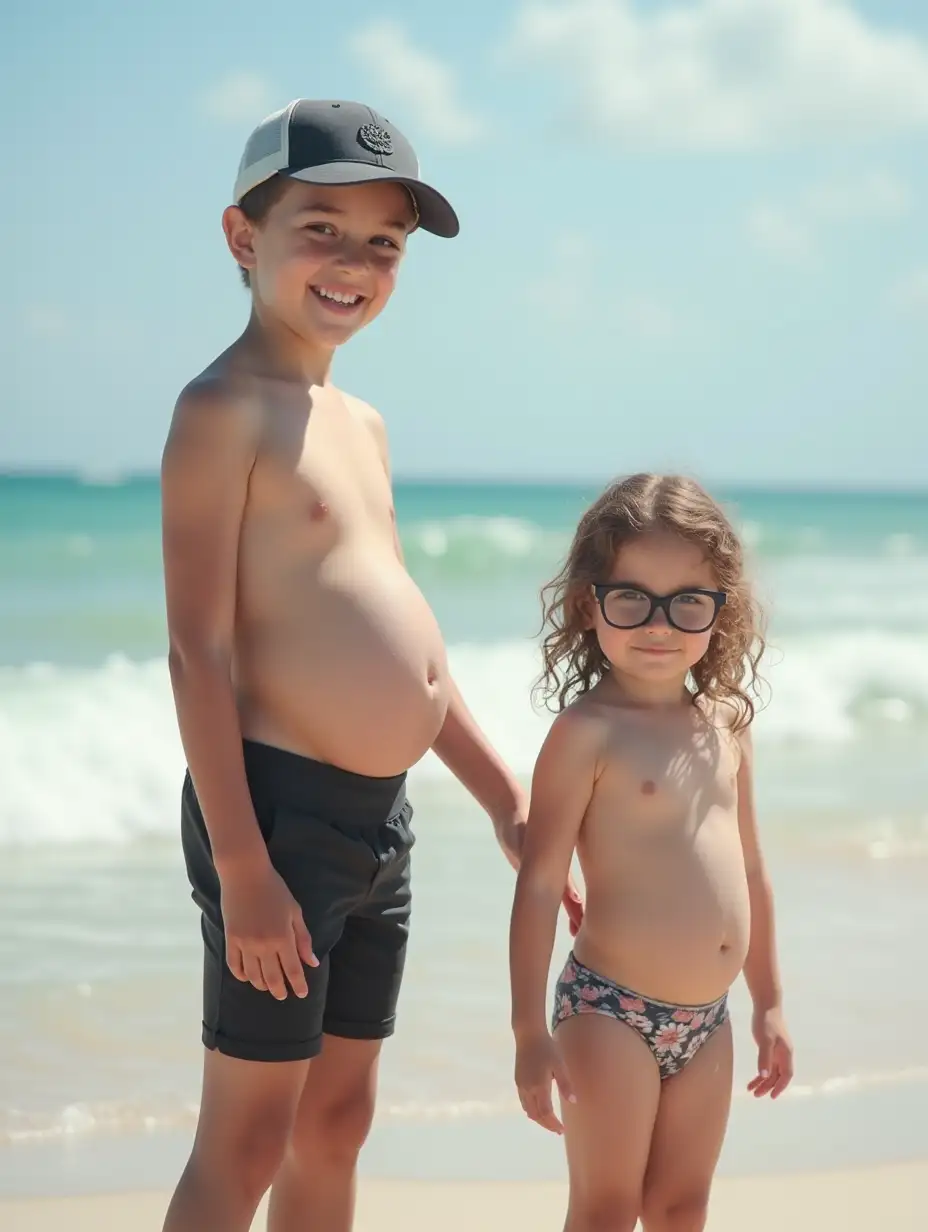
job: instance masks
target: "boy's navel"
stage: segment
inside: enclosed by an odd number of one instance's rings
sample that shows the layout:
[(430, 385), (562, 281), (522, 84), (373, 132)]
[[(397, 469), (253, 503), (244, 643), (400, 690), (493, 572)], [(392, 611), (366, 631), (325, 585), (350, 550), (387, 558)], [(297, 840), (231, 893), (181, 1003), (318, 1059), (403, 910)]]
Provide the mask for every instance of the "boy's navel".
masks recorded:
[(642, 794), (647, 795), (652, 795), (656, 793), (657, 787), (656, 783), (652, 780), (646, 780), (642, 783), (641, 788)]

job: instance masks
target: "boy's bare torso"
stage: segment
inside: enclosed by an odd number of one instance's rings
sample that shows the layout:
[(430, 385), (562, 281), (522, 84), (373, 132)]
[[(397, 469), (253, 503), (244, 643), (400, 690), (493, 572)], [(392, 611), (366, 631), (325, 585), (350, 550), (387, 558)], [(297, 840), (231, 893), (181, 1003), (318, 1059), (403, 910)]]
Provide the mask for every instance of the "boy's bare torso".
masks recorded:
[(243, 736), (371, 776), (388, 776), (406, 770), (424, 754), (439, 734), (447, 708), (448, 676), (444, 645), (435, 617), (399, 558), (392, 493), (381, 420), (371, 409), (329, 386), (307, 389), (288, 381), (239, 374), (224, 356), (204, 376), (228, 385), (230, 396), (250, 399), (257, 422), (257, 448), (248, 486), (239, 539), (233, 676)]
[(682, 1005), (705, 1004), (723, 994), (742, 970), (749, 942), (751, 912), (738, 821), (737, 774), (740, 762), (740, 745), (728, 727), (712, 726), (698, 706), (672, 714), (606, 705), (591, 695), (579, 702), (602, 727), (603, 749), (596, 785), (578, 837), (578, 854), (587, 889), (585, 919), (574, 949), (580, 962), (642, 995)]

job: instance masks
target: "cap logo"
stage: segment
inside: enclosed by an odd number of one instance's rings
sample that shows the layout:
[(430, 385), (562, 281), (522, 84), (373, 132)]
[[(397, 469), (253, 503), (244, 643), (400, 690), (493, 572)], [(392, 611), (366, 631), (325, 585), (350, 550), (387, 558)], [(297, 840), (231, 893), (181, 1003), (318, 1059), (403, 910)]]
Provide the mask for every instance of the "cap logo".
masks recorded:
[(394, 149), (392, 137), (385, 129), (375, 123), (367, 123), (360, 128), (357, 135), (357, 140), (360, 145), (373, 153), (381, 155), (391, 155)]

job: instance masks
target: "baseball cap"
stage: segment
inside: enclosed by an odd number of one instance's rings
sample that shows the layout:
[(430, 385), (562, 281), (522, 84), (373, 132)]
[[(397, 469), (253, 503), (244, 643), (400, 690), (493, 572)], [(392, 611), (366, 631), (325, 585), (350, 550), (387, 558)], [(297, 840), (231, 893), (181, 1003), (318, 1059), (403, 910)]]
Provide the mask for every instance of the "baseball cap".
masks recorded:
[(312, 184), (345, 186), (382, 181), (398, 182), (407, 188), (417, 208), (420, 227), (446, 239), (459, 234), (459, 220), (448, 200), (420, 179), (419, 163), (411, 144), (394, 125), (370, 108), (358, 102), (298, 99), (261, 121), (246, 142), (234, 188), (234, 202), (238, 205), (247, 193), (276, 174)]

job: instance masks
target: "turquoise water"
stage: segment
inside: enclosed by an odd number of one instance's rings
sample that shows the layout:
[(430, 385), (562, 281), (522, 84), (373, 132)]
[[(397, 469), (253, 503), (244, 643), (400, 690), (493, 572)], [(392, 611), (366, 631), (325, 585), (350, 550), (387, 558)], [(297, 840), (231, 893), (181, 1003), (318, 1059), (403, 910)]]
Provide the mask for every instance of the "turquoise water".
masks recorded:
[[(0, 663), (11, 665), (41, 662), (93, 664), (118, 651), (135, 660), (162, 654), (165, 638), (160, 569), (159, 490), (154, 477), (100, 485), (65, 477), (32, 478), (0, 477)], [(398, 483), (396, 491), (397, 513), (408, 566), (437, 610), (450, 642), (532, 636), (537, 627), (539, 586), (552, 572), (585, 505), (597, 494), (597, 485)], [(928, 495), (915, 493), (731, 492), (720, 493), (741, 523), (762, 575), (779, 572), (789, 586), (779, 596), (794, 625), (821, 620), (826, 589), (843, 600), (847, 624), (869, 603), (868, 624), (919, 627), (926, 592), (912, 593), (928, 580)], [(891, 585), (873, 605), (872, 587), (880, 582)], [(831, 621), (842, 615), (834, 603), (827, 608)]]
[[(16, 1189), (17, 1151), (32, 1143), (86, 1140), (192, 1126), (198, 1091), (199, 937), (176, 844), (177, 805), (182, 763), (166, 671), (157, 481), (148, 478), (100, 485), (73, 478), (0, 478), (0, 1188)], [(777, 887), (784, 966), (801, 1069), (794, 1099), (835, 1100), (836, 1116), (849, 1117), (854, 1091), (914, 1089), (928, 1080), (919, 1030), (927, 1005), (912, 972), (923, 968), (928, 903), (928, 493), (721, 492), (742, 528), (770, 615), (769, 706), (757, 720), (758, 800)], [(399, 1033), (384, 1059), (382, 1120), (399, 1125), (506, 1119), (513, 1114), (505, 950), (512, 881), (481, 814), (430, 754), (411, 773), (418, 822), (416, 923)], [(406, 560), (445, 628), (453, 672), (476, 716), (511, 765), (527, 780), (547, 722), (528, 702), (537, 669), (538, 589), (557, 567), (578, 517), (598, 486), (399, 484), (395, 498)], [(752, 1062), (743, 993), (736, 994), (739, 1083)], [(873, 1013), (876, 986), (888, 989), (893, 1011)]]

